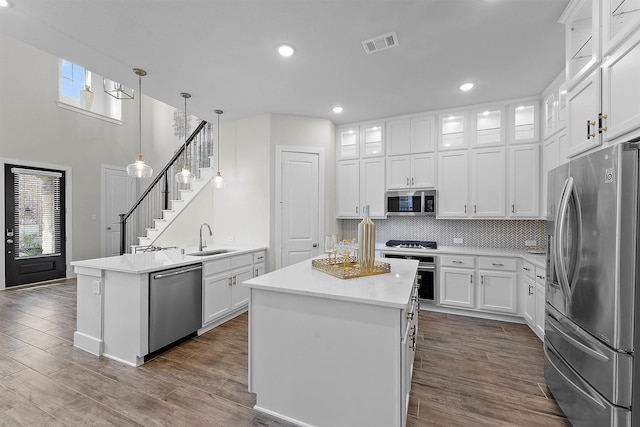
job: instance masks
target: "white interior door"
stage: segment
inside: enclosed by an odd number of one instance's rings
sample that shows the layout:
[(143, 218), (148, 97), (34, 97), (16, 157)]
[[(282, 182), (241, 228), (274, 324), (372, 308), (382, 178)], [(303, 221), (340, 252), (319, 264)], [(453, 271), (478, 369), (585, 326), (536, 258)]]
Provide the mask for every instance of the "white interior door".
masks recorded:
[(132, 207), (135, 200), (135, 179), (127, 175), (126, 170), (117, 167), (105, 166), (103, 175), (104, 209), (103, 224), (104, 222), (103, 256), (114, 256), (120, 254), (120, 214), (124, 214)]
[(276, 267), (284, 267), (310, 258), (319, 255), (320, 251), (319, 238), (320, 234), (319, 227), (321, 215), (320, 210), (320, 160), (320, 154), (316, 152), (282, 151), (280, 159), (281, 168), (280, 191), (280, 251), (280, 262)]

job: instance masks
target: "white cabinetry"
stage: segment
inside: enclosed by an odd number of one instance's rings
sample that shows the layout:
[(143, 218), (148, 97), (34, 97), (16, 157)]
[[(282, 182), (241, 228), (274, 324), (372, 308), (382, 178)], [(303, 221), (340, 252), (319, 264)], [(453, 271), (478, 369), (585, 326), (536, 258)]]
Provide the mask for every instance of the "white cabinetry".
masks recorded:
[(518, 314), (517, 295), (517, 260), (512, 258), (494, 257), (480, 257), (466, 256), (443, 255), (439, 257), (440, 263), (440, 283), (438, 304), (444, 306), (459, 307), (481, 311), (508, 314)]
[(435, 188), (435, 183), (436, 167), (435, 154), (431, 153), (400, 156), (393, 156), (387, 157), (387, 183), (386, 187), (388, 190), (428, 188)]
[(262, 251), (254, 253), (253, 258), (253, 266), (254, 272), (253, 277), (257, 277), (262, 275), (266, 272), (265, 267), (266, 255), (264, 251)]
[(572, 157), (598, 146), (602, 143), (602, 139), (601, 132), (598, 126), (600, 107), (600, 69), (596, 69), (580, 83), (570, 90), (567, 97), (568, 125), (568, 139), (569, 145), (567, 151), (567, 156)]
[(472, 145), (480, 147), (505, 144), (504, 107), (490, 107), (472, 111), (473, 124)]
[(360, 161), (356, 159), (354, 160), (345, 160), (337, 162), (336, 171), (336, 216), (339, 218), (355, 218), (359, 217), (360, 211), (360, 203), (359, 199), (360, 191)]
[(534, 265), (524, 260), (522, 270), (522, 277), (524, 301), (523, 315), (531, 330), (542, 340), (544, 336), (545, 304), (545, 269)]
[(384, 139), (384, 123), (371, 123), (358, 126), (351, 126), (338, 128), (336, 134), (336, 160), (355, 159), (362, 157), (379, 157), (384, 155), (385, 142)]
[(558, 21), (565, 25), (565, 43), (566, 61), (565, 65), (568, 85), (572, 87), (581, 79), (595, 68), (600, 60), (600, 18), (599, 6), (600, 0), (574, 0), (569, 4)]
[(437, 212), (438, 217), (466, 218), (468, 215), (467, 209), (469, 190), (469, 170), (468, 151), (464, 150), (438, 153), (438, 189)]
[(637, 0), (604, 0), (602, 4), (602, 47), (604, 55), (608, 54), (628, 36), (637, 29), (640, 24), (640, 2)]
[(372, 158), (360, 160), (360, 193), (359, 195), (360, 207), (359, 211), (362, 216), (364, 206), (369, 205), (370, 209), (370, 216), (376, 218), (385, 217), (385, 194), (384, 190), (385, 176), (385, 158)]
[(506, 165), (505, 150), (501, 147), (494, 148), (476, 149), (472, 150), (472, 177), (471, 181), (472, 211), (471, 213), (473, 217), (505, 217), (506, 177)]
[(439, 145), (438, 143), (439, 150), (447, 150), (464, 148), (468, 146), (466, 129), (467, 130), (468, 112), (454, 112), (440, 115), (440, 124)]
[(336, 148), (336, 157), (338, 160), (349, 159), (355, 159), (359, 158), (359, 126), (353, 126), (351, 127), (345, 127), (337, 129)]
[(538, 143), (528, 145), (510, 147), (509, 173), (510, 181), (509, 199), (510, 217), (515, 218), (537, 218), (539, 214), (540, 160), (539, 147)]
[(509, 111), (510, 131), (507, 139), (511, 143), (530, 143), (539, 141), (539, 101), (537, 100), (524, 101), (516, 104), (509, 105)]
[(388, 156), (422, 153), (435, 151), (435, 142), (436, 138), (434, 116), (420, 116), (418, 117), (394, 120), (386, 122), (386, 139), (385, 143), (387, 148), (386, 152)]
[(440, 276), (438, 304), (446, 306), (469, 308), (475, 308), (475, 289), (474, 285), (475, 267), (475, 258), (472, 256), (455, 256), (448, 255), (439, 257), (440, 267), (439, 272)]
[(203, 327), (228, 315), (235, 314), (239, 309), (244, 310), (248, 304), (249, 292), (248, 288), (241, 286), (244, 281), (254, 277), (253, 266), (254, 255), (251, 253), (205, 262), (203, 264)]
[[(606, 127), (606, 139), (610, 141), (636, 129), (640, 128), (640, 104), (638, 100), (640, 96), (640, 32), (636, 32), (631, 38), (612, 53), (602, 66), (602, 110), (607, 112), (606, 117), (600, 116), (600, 127)], [(635, 12), (637, 16), (640, 12)]]
[(336, 173), (336, 217), (341, 218), (360, 218), (363, 212), (362, 207), (366, 205), (370, 205), (370, 215), (375, 218), (385, 217), (384, 195), (385, 187), (385, 158), (370, 158), (359, 160), (346, 160), (337, 162)]
[(498, 312), (513, 314), (517, 314), (518, 310), (517, 301), (517, 260), (508, 258), (478, 257), (478, 273), (479, 277), (478, 292), (478, 310)]

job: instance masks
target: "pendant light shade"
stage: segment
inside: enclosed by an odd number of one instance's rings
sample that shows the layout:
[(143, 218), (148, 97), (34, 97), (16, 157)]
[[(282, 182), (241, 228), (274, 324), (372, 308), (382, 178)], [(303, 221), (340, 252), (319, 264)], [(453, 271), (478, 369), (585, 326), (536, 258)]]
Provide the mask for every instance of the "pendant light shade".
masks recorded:
[(142, 70), (143, 69), (134, 68), (134, 74), (138, 75), (139, 83), (139, 145), (140, 153), (137, 159), (134, 163), (128, 165), (126, 169), (129, 176), (139, 178), (147, 178), (151, 177), (153, 173), (153, 169), (149, 165), (145, 164), (142, 154), (141, 143), (142, 145), (141, 126), (141, 104), (142, 100), (141, 87), (141, 77), (147, 75), (146, 71)]
[(213, 181), (216, 188), (222, 188), (223, 178), (220, 172), (220, 153), (219, 155), (220, 149), (220, 116), (224, 111), (217, 109), (213, 111), (217, 114), (217, 155), (216, 162), (217, 160), (218, 169)]
[(176, 183), (186, 184), (190, 183), (194, 178), (194, 176), (191, 172), (188, 163), (188, 158), (187, 137), (187, 99), (192, 96), (188, 93), (184, 92), (180, 94), (184, 99), (184, 137), (185, 143), (183, 147), (183, 166), (182, 170), (175, 175)]

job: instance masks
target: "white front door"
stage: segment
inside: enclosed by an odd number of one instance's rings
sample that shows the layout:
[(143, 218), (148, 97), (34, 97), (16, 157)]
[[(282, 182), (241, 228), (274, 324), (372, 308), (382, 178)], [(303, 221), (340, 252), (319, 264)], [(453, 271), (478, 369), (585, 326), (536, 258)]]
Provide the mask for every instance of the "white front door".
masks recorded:
[(286, 151), (280, 151), (280, 165), (279, 200), (279, 244), (276, 268), (284, 267), (310, 258), (319, 255), (320, 251), (319, 239), (320, 233), (319, 227), (321, 215), (320, 200), (321, 193), (320, 166), (320, 152)]
[(128, 176), (125, 169), (109, 166), (103, 166), (103, 183), (104, 217), (103, 215), (104, 230), (103, 247), (102, 256), (111, 256), (120, 255), (120, 214), (126, 214), (135, 201), (135, 179)]

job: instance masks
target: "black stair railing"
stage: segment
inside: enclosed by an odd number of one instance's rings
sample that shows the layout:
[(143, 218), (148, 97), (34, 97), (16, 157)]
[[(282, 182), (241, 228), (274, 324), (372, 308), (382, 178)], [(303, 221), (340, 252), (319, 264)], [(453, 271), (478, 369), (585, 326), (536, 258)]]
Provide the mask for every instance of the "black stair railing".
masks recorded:
[(211, 124), (202, 121), (181, 147), (176, 152), (167, 164), (138, 199), (127, 213), (120, 215), (120, 254), (130, 252), (132, 247), (139, 245), (138, 237), (146, 236), (146, 229), (155, 228), (154, 219), (163, 219), (163, 211), (170, 209), (170, 200), (180, 200), (180, 190), (189, 190), (190, 184), (178, 184), (173, 176), (184, 167), (186, 151), (187, 164), (196, 178), (200, 178), (200, 169), (210, 167), (210, 157), (213, 153), (213, 142), (211, 128)]

